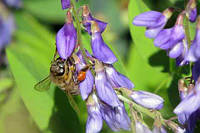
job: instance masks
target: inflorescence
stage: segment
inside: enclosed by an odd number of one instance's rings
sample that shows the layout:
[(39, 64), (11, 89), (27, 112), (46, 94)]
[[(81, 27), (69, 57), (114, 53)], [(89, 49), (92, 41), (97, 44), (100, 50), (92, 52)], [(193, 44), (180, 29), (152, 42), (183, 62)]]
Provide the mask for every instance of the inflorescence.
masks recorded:
[[(79, 85), (80, 94), (82, 98), (86, 103), (87, 106), (88, 116), (86, 127), (86, 133), (96, 133), (101, 131), (104, 120), (113, 131), (127, 130), (131, 130), (131, 129), (137, 133), (167, 133), (166, 127), (177, 133), (184, 133), (188, 128), (181, 127), (170, 119), (166, 121), (158, 111), (163, 108), (164, 100), (158, 95), (148, 92), (140, 90), (139, 91), (133, 90), (134, 84), (127, 77), (116, 70), (113, 64), (117, 62), (118, 60), (116, 56), (103, 40), (102, 34), (107, 27), (107, 23), (93, 17), (87, 5), (83, 5), (77, 11), (75, 5), (75, 1), (65, 0), (61, 0), (62, 8), (63, 10), (67, 9), (66, 17), (66, 21), (63, 27), (58, 32), (56, 36), (56, 46), (58, 54), (62, 59), (66, 60), (72, 56), (77, 56), (76, 65), (77, 73), (86, 66), (91, 65), (93, 66), (86, 72), (86, 77)], [(147, 29), (145, 35), (150, 38), (154, 38), (154, 45), (166, 51), (171, 58), (177, 58), (177, 65), (183, 65), (187, 64), (191, 61), (197, 61), (200, 56), (197, 51), (198, 49), (198, 32), (200, 24), (200, 16), (197, 20), (197, 34), (190, 48), (188, 42), (183, 24), (186, 15), (191, 22), (196, 21), (196, 5), (195, 0), (190, 0), (185, 11), (181, 12), (178, 17), (175, 26), (168, 29), (164, 29), (167, 22), (174, 12), (174, 8), (168, 8), (162, 13), (155, 11), (151, 11), (143, 13), (135, 17), (132, 24), (139, 26), (145, 26)], [(200, 93), (198, 86), (200, 85), (197, 72), (199, 73), (197, 62), (193, 68), (193, 77), (195, 77), (195, 85), (188, 87), (183, 82), (184, 89), (180, 88), (180, 93), (182, 97), (182, 101), (174, 111), (178, 116), (179, 121), (183, 124), (190, 119), (195, 111), (198, 111), (199, 106), (192, 108), (187, 108), (187, 105), (195, 99), (197, 106), (199, 97), (197, 97)], [(89, 53), (84, 47), (81, 40), (81, 28), (91, 36), (91, 44), (92, 54)], [(154, 119), (154, 127), (152, 131), (147, 125), (142, 118), (143, 113)], [(125, 103), (127, 104), (130, 110), (130, 118), (125, 108)]]
[[(195, 129), (196, 122), (200, 117), (200, 58), (200, 16), (197, 16), (197, 9), (196, 0), (189, 0), (185, 9), (178, 16), (175, 24), (173, 27), (165, 29), (164, 28), (168, 20), (173, 14), (176, 9), (172, 8), (168, 8), (162, 12), (153, 11), (149, 11), (141, 14), (135, 17), (133, 21), (133, 25), (140, 26), (146, 26), (146, 31), (145, 33), (146, 37), (154, 39), (154, 45), (159, 48), (166, 51), (169, 57), (176, 59), (176, 65), (179, 66), (187, 65), (191, 65), (192, 72), (192, 76), (190, 78), (188, 83), (188, 77), (179, 80), (178, 85), (180, 96), (181, 101), (179, 105), (174, 109), (174, 113), (178, 116), (178, 122), (186, 128), (186, 132), (190, 133), (194, 132), (194, 127)], [(190, 37), (188, 25), (189, 21), (192, 23), (196, 22), (196, 34), (193, 40), (190, 40)]]

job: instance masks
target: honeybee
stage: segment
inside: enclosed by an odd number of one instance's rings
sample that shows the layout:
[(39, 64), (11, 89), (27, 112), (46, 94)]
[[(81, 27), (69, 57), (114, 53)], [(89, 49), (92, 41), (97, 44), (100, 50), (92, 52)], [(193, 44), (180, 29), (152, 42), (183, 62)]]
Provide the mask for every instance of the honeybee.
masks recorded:
[(79, 83), (83, 81), (85, 79), (87, 68), (85, 68), (82, 70), (77, 74), (75, 64), (74, 58), (73, 57), (69, 57), (67, 60), (61, 59), (60, 57), (58, 58), (53, 60), (50, 67), (50, 72), (49, 76), (44, 79), (36, 84), (34, 87), (35, 90), (42, 91), (48, 90), (50, 87), (52, 81), (55, 84), (65, 92), (66, 92), (66, 94), (70, 103), (75, 111), (76, 111), (79, 115), (80, 111), (77, 105), (72, 96), (73, 95), (77, 95), (80, 93), (79, 88)]

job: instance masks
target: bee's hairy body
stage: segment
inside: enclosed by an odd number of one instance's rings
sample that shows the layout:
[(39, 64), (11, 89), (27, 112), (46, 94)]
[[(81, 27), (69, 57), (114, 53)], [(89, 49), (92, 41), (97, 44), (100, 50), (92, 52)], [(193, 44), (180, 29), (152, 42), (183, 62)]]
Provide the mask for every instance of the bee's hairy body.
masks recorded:
[(60, 58), (59, 58), (52, 62), (50, 69), (50, 78), (52, 82), (53, 82), (59, 87), (67, 93), (69, 93), (73, 95), (75, 95), (79, 94), (78, 83), (77, 78), (75, 77), (77, 77), (75, 65), (73, 61), (73, 58), (69, 58), (68, 60), (64, 60)]

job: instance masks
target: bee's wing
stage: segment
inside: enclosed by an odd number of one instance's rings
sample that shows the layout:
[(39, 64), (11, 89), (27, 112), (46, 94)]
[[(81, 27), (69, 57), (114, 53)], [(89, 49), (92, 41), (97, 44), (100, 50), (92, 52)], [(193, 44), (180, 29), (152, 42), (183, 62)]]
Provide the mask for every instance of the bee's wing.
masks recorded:
[(68, 100), (70, 104), (74, 110), (77, 114), (79, 117), (80, 115), (80, 110), (72, 95), (71, 96), (70, 92), (66, 92)]
[(44, 79), (40, 81), (36, 84), (35, 83), (34, 89), (38, 91), (45, 91), (49, 89), (51, 84), (51, 80), (49, 75), (48, 77), (47, 77)]

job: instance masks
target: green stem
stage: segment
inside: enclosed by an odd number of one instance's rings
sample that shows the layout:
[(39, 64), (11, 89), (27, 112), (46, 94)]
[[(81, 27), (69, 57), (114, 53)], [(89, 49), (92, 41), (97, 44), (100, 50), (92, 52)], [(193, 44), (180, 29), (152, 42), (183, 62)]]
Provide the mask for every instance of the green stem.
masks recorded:
[[(123, 96), (118, 94), (118, 98), (123, 101), (130, 105), (131, 105), (139, 112), (141, 112), (145, 114), (153, 119), (155, 119), (157, 115), (156, 114), (161, 112), (157, 111), (154, 111), (154, 112), (147, 109), (135, 103), (127, 98)], [(164, 122), (168, 120), (165, 120), (165, 119), (161, 117), (161, 123), (165, 126), (166, 126), (168, 125)]]
[(188, 45), (190, 46), (191, 44), (191, 40), (189, 26), (189, 20), (186, 16), (185, 18), (186, 20), (184, 28), (185, 30), (185, 34), (187, 41)]
[[(88, 59), (82, 43), (81, 27), (80, 22), (78, 16), (77, 10), (75, 4), (76, 6), (75, 1), (76, 0), (71, 0), (72, 3), (71, 4), (73, 8), (72, 9), (72, 10), (75, 20), (77, 31), (78, 45), (80, 46), (80, 50), (82, 54), (83, 58), (86, 62), (86, 65), (89, 65), (90, 64), (89, 59)], [(92, 74), (95, 75), (95, 73), (93, 69), (91, 69)]]

